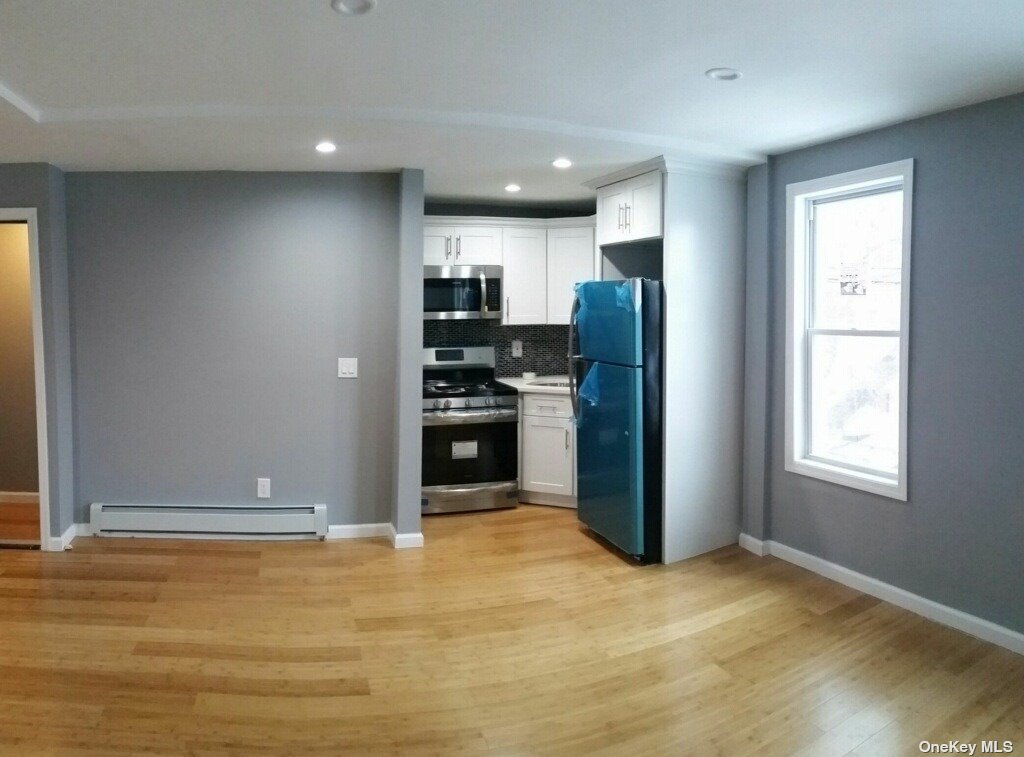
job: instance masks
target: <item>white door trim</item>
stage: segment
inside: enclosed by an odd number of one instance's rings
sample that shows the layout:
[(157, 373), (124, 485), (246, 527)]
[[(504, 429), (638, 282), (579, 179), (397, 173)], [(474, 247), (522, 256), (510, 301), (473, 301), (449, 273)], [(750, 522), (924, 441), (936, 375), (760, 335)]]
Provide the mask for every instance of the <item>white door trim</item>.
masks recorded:
[(32, 311), (37, 432), (37, 451), (39, 475), (40, 545), (43, 551), (56, 551), (64, 547), (59, 540), (50, 540), (50, 507), (46, 392), (45, 379), (44, 332), (41, 285), (41, 264), (39, 247), (37, 210), (33, 208), (0, 208), (0, 221), (26, 222), (28, 226)]

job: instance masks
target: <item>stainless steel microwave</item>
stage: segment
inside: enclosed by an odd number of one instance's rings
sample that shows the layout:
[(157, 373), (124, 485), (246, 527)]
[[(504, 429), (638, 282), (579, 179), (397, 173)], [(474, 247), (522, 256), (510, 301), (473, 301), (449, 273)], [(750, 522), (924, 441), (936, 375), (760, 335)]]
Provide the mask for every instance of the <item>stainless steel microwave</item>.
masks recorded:
[(502, 266), (462, 266), (424, 266), (424, 320), (457, 319), (500, 319), (502, 315)]

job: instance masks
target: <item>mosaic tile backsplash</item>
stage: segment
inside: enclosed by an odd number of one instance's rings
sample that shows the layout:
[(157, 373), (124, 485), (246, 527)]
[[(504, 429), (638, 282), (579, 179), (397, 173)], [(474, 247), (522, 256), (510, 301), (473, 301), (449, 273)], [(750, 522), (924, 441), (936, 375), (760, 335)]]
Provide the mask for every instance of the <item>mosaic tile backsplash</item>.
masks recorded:
[[(539, 375), (565, 375), (568, 369), (567, 351), (568, 325), (503, 326), (492, 321), (476, 320), (454, 321), (436, 321), (426, 320), (424, 324), (424, 347), (453, 347), (494, 346), (496, 356), (496, 376), (501, 377), (520, 377), (524, 371), (532, 371)], [(511, 357), (511, 344), (512, 340), (521, 340), (523, 344), (523, 358)]]

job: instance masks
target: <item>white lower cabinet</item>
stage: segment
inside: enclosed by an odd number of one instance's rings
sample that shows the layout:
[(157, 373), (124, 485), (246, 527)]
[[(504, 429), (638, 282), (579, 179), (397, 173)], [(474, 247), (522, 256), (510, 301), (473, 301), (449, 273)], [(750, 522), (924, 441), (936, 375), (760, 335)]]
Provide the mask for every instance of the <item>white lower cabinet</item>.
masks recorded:
[[(521, 448), (520, 501), (575, 507), (575, 426), (572, 417), (564, 417), (563, 408), (568, 402), (567, 398), (526, 394), (521, 403)], [(536, 415), (526, 414), (531, 412), (544, 413)]]

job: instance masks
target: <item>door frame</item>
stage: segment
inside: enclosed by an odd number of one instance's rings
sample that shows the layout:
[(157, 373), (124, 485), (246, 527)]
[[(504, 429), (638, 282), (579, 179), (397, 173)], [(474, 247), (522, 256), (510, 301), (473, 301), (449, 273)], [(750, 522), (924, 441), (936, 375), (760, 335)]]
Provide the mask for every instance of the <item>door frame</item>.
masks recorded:
[(31, 295), (37, 434), (37, 453), (39, 477), (39, 496), (40, 550), (53, 551), (50, 536), (50, 507), (46, 388), (43, 310), (42, 312), (41, 264), (38, 231), (38, 214), (36, 208), (0, 208), (0, 222), (25, 222), (28, 227), (30, 282)]

